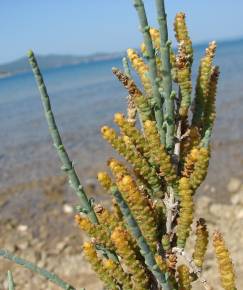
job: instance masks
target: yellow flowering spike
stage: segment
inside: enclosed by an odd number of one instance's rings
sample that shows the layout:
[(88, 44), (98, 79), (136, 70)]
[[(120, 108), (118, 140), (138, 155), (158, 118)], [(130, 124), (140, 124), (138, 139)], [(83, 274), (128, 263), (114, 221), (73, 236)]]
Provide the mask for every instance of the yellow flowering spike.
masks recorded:
[(117, 263), (112, 260), (108, 259), (105, 259), (103, 262), (104, 266), (108, 271), (109, 273), (113, 278), (115, 280), (121, 285), (122, 285), (122, 289), (126, 290), (130, 290), (132, 289), (132, 285), (131, 276), (130, 278), (129, 274), (125, 273), (120, 264)]
[(182, 177), (179, 181), (179, 191), (180, 205), (178, 222), (177, 227), (177, 246), (184, 249), (186, 241), (189, 235), (190, 230), (193, 219), (193, 200), (192, 196), (193, 192), (191, 186), (190, 181), (188, 178)]
[[(161, 79), (162, 81), (163, 76), (161, 60), (158, 54), (160, 53), (160, 37), (159, 30), (154, 28), (150, 28), (150, 33), (154, 49), (155, 49), (156, 53), (155, 52), (155, 57), (157, 68), (157, 75), (160, 81)], [(142, 52), (144, 57), (146, 58), (148, 55), (145, 44), (143, 43), (142, 42), (140, 49), (141, 47), (141, 52)]]
[(77, 223), (83, 231), (85, 231), (89, 237), (94, 238), (96, 242), (112, 250), (114, 247), (110, 239), (110, 233), (108, 229), (105, 225), (99, 224), (100, 225), (92, 224), (87, 217), (79, 215), (77, 215), (76, 214), (75, 219)]
[(178, 290), (191, 290), (192, 288), (191, 284), (190, 273), (189, 269), (186, 265), (182, 264), (183, 265), (178, 266), (177, 270), (178, 274), (178, 278), (179, 286)]
[(177, 76), (177, 80), (180, 87), (181, 97), (181, 101), (179, 111), (180, 116), (184, 118), (188, 116), (188, 110), (191, 103), (192, 84), (191, 77), (191, 65), (189, 62), (187, 53), (186, 49), (186, 45), (184, 41), (179, 44), (179, 50), (178, 54), (176, 58)]
[(188, 31), (185, 20), (185, 14), (181, 12), (176, 14), (174, 25), (175, 34), (176, 38), (179, 43), (183, 42), (185, 46), (186, 55), (189, 62), (191, 64), (193, 60), (193, 54), (192, 43), (188, 33)]
[(195, 105), (192, 122), (193, 126), (196, 126), (201, 127), (202, 125), (204, 111), (206, 102), (207, 102), (210, 90), (210, 85), (211, 75), (213, 64), (213, 59), (215, 55), (216, 47), (216, 42), (212, 41), (209, 45), (209, 46), (206, 50), (205, 56), (201, 59), (197, 81), (196, 88)]
[(152, 251), (155, 253), (157, 248), (158, 236), (158, 232), (154, 210), (152, 209), (151, 204), (147, 197), (143, 195), (140, 191), (135, 182), (130, 175), (126, 175), (121, 178), (117, 180), (117, 185), (129, 207), (141, 230), (141, 231)]
[(123, 176), (124, 175), (128, 174), (129, 171), (128, 170), (123, 164), (114, 158), (110, 158), (107, 163), (108, 167), (109, 166), (113, 173), (116, 177), (117, 178), (119, 178)]
[(147, 120), (153, 120), (154, 118), (154, 114), (151, 105), (148, 100), (137, 87), (134, 81), (131, 79), (126, 75), (119, 70), (113, 67), (112, 71), (114, 74), (118, 79), (124, 86), (132, 97), (137, 108), (140, 114), (142, 121), (144, 122)]
[(194, 262), (197, 267), (202, 268), (206, 251), (207, 250), (208, 240), (208, 232), (205, 221), (204, 219), (199, 219), (197, 223), (196, 232), (196, 240), (194, 248), (193, 258)]
[(218, 263), (221, 280), (222, 287), (226, 290), (236, 290), (235, 279), (235, 274), (234, 272), (232, 260), (231, 260), (229, 252), (226, 246), (222, 236), (220, 232), (215, 232), (213, 236), (213, 244)]
[(137, 109), (132, 96), (128, 95), (127, 100), (127, 114), (128, 122), (132, 124), (133, 125), (137, 124), (136, 123), (136, 119)]
[(112, 184), (112, 181), (108, 174), (105, 172), (100, 172), (97, 174), (97, 178), (102, 187), (107, 191), (109, 190)]
[(167, 272), (168, 270), (166, 262), (160, 255), (156, 254), (155, 257), (156, 262), (162, 272)]
[(151, 95), (152, 90), (151, 83), (148, 73), (148, 65), (144, 63), (143, 59), (139, 57), (135, 50), (131, 49), (128, 49), (127, 52), (128, 57), (134, 69), (137, 73), (138, 74), (143, 85), (145, 91), (148, 96), (152, 96)]
[(176, 55), (172, 47), (170, 49), (170, 55), (171, 71), (172, 77), (175, 82), (178, 82), (177, 70), (176, 61)]
[(188, 154), (185, 159), (184, 167), (182, 172), (182, 176), (185, 177), (189, 178), (191, 175), (194, 169), (195, 164), (198, 160), (198, 159), (200, 152), (199, 148), (193, 148)]
[(129, 273), (132, 275), (133, 285), (134, 289), (142, 289), (146, 290), (149, 289), (149, 278), (147, 274), (146, 270), (141, 262), (137, 258), (136, 254), (133, 249), (129, 242), (128, 236), (128, 232), (122, 228), (121, 227), (117, 227), (113, 232), (111, 236), (112, 241), (114, 244), (116, 248), (117, 253), (121, 256), (122, 260), (128, 269)]
[(132, 142), (136, 147), (138, 151), (142, 153), (146, 158), (149, 158), (149, 147), (146, 140), (142, 134), (135, 126), (128, 122), (128, 121), (124, 116), (122, 113), (116, 113), (114, 116), (114, 121), (119, 127), (122, 133), (130, 138)]
[(88, 242), (85, 242), (83, 245), (83, 251), (86, 258), (89, 262), (94, 270), (102, 281), (103, 281), (107, 288), (110, 289), (114, 290), (118, 287), (115, 281), (106, 268), (106, 266), (105, 268), (102, 261), (98, 256), (95, 247), (92, 243)]
[(171, 249), (170, 236), (169, 234), (164, 234), (161, 241), (162, 242), (163, 250), (165, 251), (169, 251)]
[(134, 171), (145, 179), (151, 187), (154, 193), (154, 195), (159, 196), (163, 195), (160, 179), (156, 172), (155, 168), (151, 167), (147, 160), (135, 149), (133, 145), (126, 142), (124, 140), (122, 137), (118, 136), (114, 130), (104, 125), (101, 130), (103, 137), (111, 144), (113, 148), (129, 162), (130, 162), (133, 167)]
[(189, 130), (188, 136), (184, 137), (181, 143), (181, 155), (183, 159), (187, 156), (192, 149), (193, 148), (199, 145), (199, 144), (201, 140), (201, 136), (198, 127), (191, 127)]
[(204, 133), (208, 128), (212, 127), (216, 116), (216, 112), (215, 105), (216, 100), (217, 86), (219, 75), (219, 68), (217, 67), (213, 67), (212, 70), (210, 78), (209, 89), (208, 97), (205, 103), (204, 123)]
[(174, 169), (170, 160), (170, 156), (166, 153), (165, 147), (161, 144), (159, 135), (156, 126), (156, 122), (147, 120), (144, 125), (144, 129), (146, 138), (148, 141), (150, 149), (150, 152), (152, 156), (154, 161), (159, 165), (160, 169), (160, 173), (169, 184), (175, 183), (176, 179), (176, 174)]
[(94, 211), (95, 210), (97, 216), (100, 223), (100, 224), (105, 225), (112, 231), (115, 230), (113, 229), (119, 225), (119, 223), (113, 214), (108, 210), (101, 205), (99, 204), (94, 207)]
[(194, 170), (191, 175), (190, 178), (190, 182), (193, 190), (197, 189), (204, 180), (207, 174), (208, 167), (209, 163), (209, 158), (210, 156), (209, 149), (202, 147), (199, 150), (199, 154), (194, 166)]
[(160, 50), (160, 34), (158, 29), (154, 28), (150, 28), (150, 33), (153, 43), (155, 49)]

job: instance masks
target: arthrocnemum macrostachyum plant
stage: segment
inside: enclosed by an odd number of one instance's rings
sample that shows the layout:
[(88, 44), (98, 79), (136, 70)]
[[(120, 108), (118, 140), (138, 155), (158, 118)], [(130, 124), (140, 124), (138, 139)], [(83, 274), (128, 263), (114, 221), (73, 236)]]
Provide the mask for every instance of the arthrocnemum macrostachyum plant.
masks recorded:
[[(98, 180), (103, 187), (112, 197), (112, 210), (107, 209), (88, 198), (81, 184), (62, 142), (51, 108), (49, 97), (33, 52), (29, 52), (28, 56), (39, 88), (46, 117), (53, 141), (63, 165), (62, 169), (68, 174), (70, 184), (80, 198), (81, 204), (76, 218), (77, 222), (91, 239), (83, 245), (83, 252), (107, 289), (161, 289), (165, 290), (180, 289), (192, 289), (194, 280), (199, 280), (206, 289), (213, 289), (213, 285), (203, 277), (202, 268), (208, 241), (208, 232), (204, 219), (197, 220), (195, 245), (192, 258), (184, 250), (193, 223), (194, 206), (193, 197), (197, 189), (206, 177), (210, 154), (210, 139), (215, 116), (215, 101), (219, 71), (219, 67), (212, 65), (216, 47), (215, 41), (210, 43), (200, 63), (196, 84), (194, 101), (192, 97), (192, 83), (191, 79), (193, 58), (192, 43), (187, 30), (184, 13), (178, 13), (175, 18), (174, 26), (175, 34), (178, 44), (178, 51), (174, 51), (168, 39), (167, 22), (163, 0), (156, 0), (158, 28), (151, 28), (148, 24), (143, 2), (142, 0), (134, 0), (144, 41), (141, 45), (141, 54), (130, 48), (123, 60), (124, 72), (116, 68), (111, 70), (128, 92), (128, 105), (127, 116), (121, 113), (115, 113), (114, 120), (119, 129), (119, 133), (107, 126), (102, 126), (101, 134), (126, 161), (125, 164), (112, 157), (107, 163), (112, 176), (105, 172), (98, 172)], [(234, 271), (228, 251), (220, 233), (215, 231), (213, 241), (223, 288), (227, 290), (236, 290)], [(130, 73), (130, 65), (135, 71), (141, 80), (141, 89), (136, 85)], [(185, 263), (180, 265), (177, 261), (178, 256), (183, 256)], [(177, 91), (173, 88), (177, 85)]]

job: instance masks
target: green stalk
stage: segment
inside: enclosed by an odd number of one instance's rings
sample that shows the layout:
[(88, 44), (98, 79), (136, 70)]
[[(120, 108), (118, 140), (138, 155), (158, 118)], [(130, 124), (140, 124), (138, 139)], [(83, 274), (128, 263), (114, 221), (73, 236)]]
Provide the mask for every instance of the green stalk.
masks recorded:
[(143, 236), (141, 231), (128, 206), (121, 194), (118, 190), (116, 186), (112, 186), (110, 190), (112, 194), (115, 198), (117, 203), (118, 204), (123, 215), (129, 230), (130, 230), (136, 240), (141, 252), (145, 260), (145, 263), (158, 281), (160, 285), (161, 285), (163, 290), (171, 290), (171, 287), (167, 278), (166, 274), (162, 272), (161, 271), (156, 262), (153, 254), (144, 237)]
[[(59, 157), (63, 165), (62, 170), (66, 172), (69, 178), (71, 186), (74, 190), (81, 201), (81, 206), (80, 211), (84, 212), (89, 218), (92, 223), (97, 224), (99, 223), (96, 215), (93, 209), (92, 203), (92, 199), (88, 199), (88, 198), (81, 184), (77, 174), (74, 168), (73, 163), (69, 158), (64, 146), (57, 126), (55, 120), (54, 114), (53, 114), (49, 97), (46, 87), (35, 57), (33, 52), (31, 50), (28, 54), (29, 61), (32, 67), (33, 72), (39, 89), (44, 110), (46, 119), (48, 124), (49, 131), (51, 135), (54, 145), (57, 151)], [(111, 251), (107, 249), (106, 253), (108, 257), (117, 262), (119, 261), (117, 255)]]
[(151, 81), (152, 87), (152, 92), (153, 96), (152, 97), (154, 108), (155, 117), (159, 134), (160, 134), (160, 137), (161, 143), (165, 145), (165, 134), (163, 126), (164, 119), (163, 112), (163, 104), (158, 85), (159, 80), (157, 76), (157, 69), (156, 64), (155, 53), (152, 42), (151, 36), (149, 31), (150, 27), (149, 27), (147, 19), (143, 1), (141, 0), (134, 0), (134, 5), (137, 11), (138, 16), (140, 24), (141, 30), (143, 34), (144, 41), (147, 53), (148, 62), (149, 70), (149, 76)]
[(174, 107), (174, 95), (172, 91), (172, 78), (171, 74), (170, 51), (170, 45), (168, 42), (168, 36), (167, 19), (166, 15), (165, 10), (164, 0), (156, 0), (157, 15), (158, 19), (160, 35), (160, 40), (161, 46), (160, 53), (163, 79), (162, 80), (164, 100), (165, 100), (165, 110), (166, 114), (165, 118), (166, 124), (166, 146), (167, 150), (172, 152), (174, 148), (174, 132), (175, 128)]
[(69, 178), (70, 183), (72, 187), (81, 201), (81, 205), (83, 210), (88, 216), (91, 222), (98, 225), (98, 220), (90, 201), (87, 196), (81, 184), (73, 165), (73, 162), (69, 158), (64, 146), (53, 114), (49, 97), (45, 84), (36, 59), (33, 52), (29, 50), (28, 55), (29, 61), (32, 68), (41, 97), (42, 104), (44, 109), (45, 115), (48, 125), (49, 131), (51, 135), (54, 145), (57, 151), (59, 157), (63, 165), (61, 170), (65, 171)]
[(15, 256), (6, 250), (4, 249), (0, 249), (0, 256), (26, 268), (42, 276), (48, 280), (55, 284), (61, 288), (65, 290), (77, 290), (73, 286), (65, 282), (55, 274), (51, 273), (45, 269), (41, 268), (34, 264), (19, 257)]
[(129, 67), (127, 58), (125, 57), (123, 57), (122, 61), (125, 74), (130, 78), (131, 78), (131, 72)]
[(15, 290), (15, 285), (11, 271), (8, 271), (8, 290)]

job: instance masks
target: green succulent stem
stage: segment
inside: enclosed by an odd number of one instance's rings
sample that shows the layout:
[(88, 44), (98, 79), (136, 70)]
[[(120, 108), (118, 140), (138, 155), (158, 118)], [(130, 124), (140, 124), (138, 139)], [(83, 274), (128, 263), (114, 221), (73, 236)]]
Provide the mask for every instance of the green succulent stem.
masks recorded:
[(34, 54), (31, 50), (28, 53), (28, 58), (41, 96), (41, 99), (45, 114), (46, 119), (48, 124), (49, 131), (56, 149), (59, 157), (63, 165), (62, 170), (67, 174), (69, 178), (70, 184), (75, 191), (77, 195), (80, 199), (83, 210), (87, 215), (92, 223), (98, 224), (98, 220), (91, 203), (86, 194), (75, 170), (72, 161), (70, 160), (62, 141), (55, 119), (54, 114), (53, 114), (49, 97), (45, 84), (36, 59)]
[[(26, 260), (14, 255), (6, 250), (4, 249), (0, 249), (0, 256), (13, 262), (16, 264), (23, 266), (23, 267), (32, 271), (38, 274), (55, 284), (61, 288), (65, 290), (76, 290), (76, 288), (64, 281), (55, 274), (50, 272), (45, 269), (41, 268), (34, 264)], [(8, 288), (11, 289), (15, 289), (13, 288)]]
[(129, 66), (128, 61), (126, 57), (123, 57), (122, 61), (125, 74), (130, 78), (131, 78), (131, 72)]
[(8, 290), (15, 290), (15, 285), (11, 271), (8, 271)]
[(165, 145), (165, 133), (163, 125), (164, 121), (163, 110), (163, 102), (159, 90), (158, 84), (159, 80), (157, 76), (157, 69), (156, 65), (155, 52), (152, 41), (151, 36), (149, 31), (150, 27), (149, 27), (145, 10), (143, 0), (134, 0), (134, 5), (136, 9), (138, 16), (142, 33), (143, 35), (145, 46), (147, 51), (147, 55), (149, 70), (149, 76), (151, 81), (152, 87), (152, 97), (154, 108), (155, 117), (159, 134), (160, 136), (161, 143)]
[[(88, 198), (81, 184), (72, 162), (69, 157), (63, 144), (55, 119), (54, 114), (53, 114), (49, 97), (45, 84), (36, 59), (33, 52), (29, 50), (28, 57), (40, 92), (42, 104), (44, 109), (45, 115), (48, 125), (49, 131), (56, 149), (59, 157), (63, 165), (62, 170), (68, 175), (71, 187), (72, 187), (81, 201), (81, 206), (80, 211), (83, 211), (88, 217), (92, 223), (97, 224), (99, 223), (95, 212), (92, 205), (92, 199)], [(116, 254), (109, 250), (107, 250), (106, 253), (108, 257), (117, 262), (118, 262), (118, 258)]]
[(130, 230), (136, 240), (141, 252), (145, 260), (145, 263), (158, 281), (160, 285), (161, 285), (163, 290), (172, 290), (172, 289), (168, 280), (167, 277), (166, 273), (161, 272), (161, 271), (155, 260), (154, 256), (143, 235), (137, 223), (130, 210), (130, 209), (119, 191), (116, 186), (112, 186), (110, 190), (120, 208), (125, 220), (129, 230)]
[(157, 16), (159, 25), (160, 37), (160, 43), (161, 45), (160, 52), (163, 80), (162, 78), (163, 93), (165, 104), (166, 119), (165, 117), (166, 125), (166, 147), (168, 151), (172, 152), (174, 148), (174, 132), (175, 128), (174, 107), (174, 100), (172, 90), (172, 78), (171, 74), (170, 51), (170, 45), (168, 42), (168, 37), (167, 18), (165, 10), (164, 0), (156, 0)]

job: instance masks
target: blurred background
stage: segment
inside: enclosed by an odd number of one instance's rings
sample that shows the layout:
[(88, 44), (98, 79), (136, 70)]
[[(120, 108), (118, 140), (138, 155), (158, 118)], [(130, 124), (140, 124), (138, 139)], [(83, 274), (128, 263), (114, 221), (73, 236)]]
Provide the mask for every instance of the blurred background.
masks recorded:
[[(111, 70), (112, 66), (121, 67), (121, 59), (125, 54), (127, 48), (138, 48), (142, 40), (139, 30), (137, 16), (131, 0), (78, 1), (72, 0), (32, 1), (28, 0), (14, 1), (0, 0), (1, 45), (0, 64), (0, 210), (0, 246), (10, 247), (10, 250), (22, 253), (42, 266), (47, 266), (74, 281), (84, 279), (72, 268), (66, 269), (65, 263), (70, 264), (70, 258), (80, 251), (81, 238), (79, 231), (73, 229), (73, 207), (79, 202), (66, 184), (66, 178), (62, 175), (59, 162), (49, 136), (37, 88), (26, 57), (27, 50), (31, 48), (36, 54), (50, 95), (57, 121), (66, 147), (88, 192), (98, 200), (108, 200), (96, 183), (96, 172), (106, 169), (106, 159), (114, 154), (111, 149), (102, 139), (99, 132), (102, 124), (112, 124), (113, 114), (118, 111), (125, 111), (127, 93), (112, 75)], [(187, 14), (187, 22), (195, 53), (193, 79), (195, 80), (200, 59), (203, 55), (209, 41), (216, 40), (218, 44), (217, 55), (215, 63), (220, 66), (220, 77), (217, 102), (217, 117), (212, 144), (212, 156), (208, 177), (201, 187), (198, 195), (204, 199), (205, 208), (209, 209), (211, 204), (220, 204), (213, 214), (221, 213), (217, 218), (222, 218), (224, 212), (230, 212), (231, 208), (224, 209), (224, 204), (234, 204), (240, 197), (243, 204), (243, 129), (243, 23), (242, 18), (243, 4), (242, 0), (228, 1), (224, 0), (204, 1), (183, 0), (179, 1), (166, 1), (168, 18), (169, 34), (172, 44), (176, 46), (173, 29), (173, 20), (176, 12), (183, 11)], [(157, 28), (154, 1), (146, 0), (145, 4), (150, 25)], [(40, 286), (33, 288), (39, 280), (35, 282), (29, 280), (29, 273), (16, 270), (26, 289), (42, 289)], [(80, 262), (80, 269), (87, 273), (87, 268), (78, 260), (74, 260), (73, 265)], [(11, 264), (0, 262), (1, 273)], [(94, 279), (86, 289), (96, 289), (97, 285)], [(65, 262), (57, 260), (62, 251)], [(43, 289), (56, 289), (49, 285), (44, 284)], [(0, 283), (6, 278), (1, 274)], [(242, 223), (243, 215), (238, 218)], [(29, 251), (30, 247), (38, 250)]]

